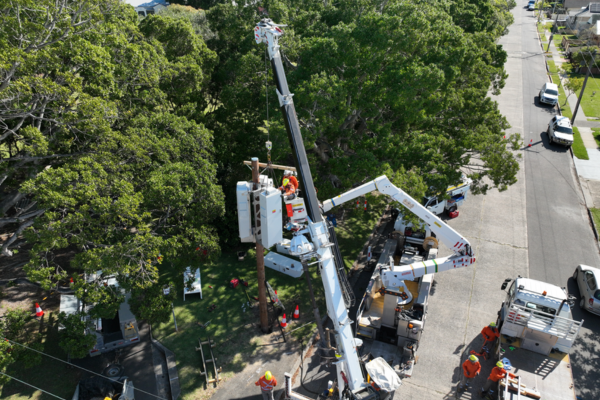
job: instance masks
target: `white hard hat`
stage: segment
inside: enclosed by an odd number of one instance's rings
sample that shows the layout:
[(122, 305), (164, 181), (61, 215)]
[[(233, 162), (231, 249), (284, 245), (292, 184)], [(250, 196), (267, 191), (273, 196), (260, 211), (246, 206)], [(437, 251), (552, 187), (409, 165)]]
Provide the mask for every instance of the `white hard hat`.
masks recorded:
[(292, 174), (292, 171), (288, 170), (285, 170), (284, 172), (284, 176), (287, 176)]

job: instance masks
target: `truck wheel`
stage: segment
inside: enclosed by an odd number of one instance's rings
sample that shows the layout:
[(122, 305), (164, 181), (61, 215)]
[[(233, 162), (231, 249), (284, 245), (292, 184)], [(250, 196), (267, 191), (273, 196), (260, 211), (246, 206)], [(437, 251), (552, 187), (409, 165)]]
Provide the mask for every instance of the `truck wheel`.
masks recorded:
[(553, 142), (552, 138), (548, 130), (547, 133), (549, 141), (549, 144), (552, 144)]
[(449, 214), (457, 210), (457, 206), (455, 206), (457, 205), (453, 206), (448, 209), (447, 208), (447, 212), (448, 216), (451, 215)]
[(123, 374), (124, 369), (125, 368), (120, 365), (114, 364), (109, 364), (103, 371), (102, 375), (113, 378), (117, 378), (122, 376), (121, 375)]

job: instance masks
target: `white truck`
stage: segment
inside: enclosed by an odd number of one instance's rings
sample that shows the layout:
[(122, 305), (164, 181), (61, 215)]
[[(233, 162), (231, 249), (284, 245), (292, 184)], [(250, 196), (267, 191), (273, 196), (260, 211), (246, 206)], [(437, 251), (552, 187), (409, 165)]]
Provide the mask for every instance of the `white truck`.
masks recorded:
[(445, 212), (450, 213), (457, 210), (464, 202), (470, 189), (472, 182), (472, 180), (463, 174), (459, 183), (454, 186), (447, 187), (446, 196), (450, 198), (439, 198), (443, 196), (428, 196), (423, 198), (422, 205), (435, 215), (440, 215)]
[[(84, 303), (74, 295), (61, 294), (60, 311), (69, 314), (81, 313), (83, 318), (88, 322), (87, 334), (96, 335), (96, 344), (89, 352), (89, 356), (96, 356), (109, 351), (135, 344), (140, 342), (139, 330), (136, 318), (131, 311), (128, 302), (130, 295), (125, 293), (125, 299), (120, 305), (118, 312), (112, 319), (102, 318), (92, 319), (87, 314), (93, 305)], [(117, 282), (114, 277), (110, 277), (103, 280), (106, 285), (115, 287), (120, 290)], [(92, 281), (102, 276), (100, 271), (96, 272), (98, 273), (87, 276), (87, 281)]]
[(134, 400), (134, 387), (133, 382), (129, 381), (126, 377), (118, 379), (112, 379), (99, 376), (93, 376), (93, 377), (81, 380), (77, 385), (71, 400), (96, 400), (103, 399), (126, 400)]
[(568, 295), (565, 289), (551, 284), (526, 278), (519, 277), (514, 280), (507, 278), (500, 289), (505, 290), (510, 283), (506, 298), (498, 314), (498, 325), (501, 336), (496, 356), (500, 359), (508, 358), (512, 367), (511, 373), (518, 375), (519, 379), (511, 381), (508, 377), (501, 381), (498, 390), (498, 400), (518, 399), (520, 395), (547, 400), (576, 400), (569, 354), (583, 322), (573, 321), (570, 308), (575, 298)]

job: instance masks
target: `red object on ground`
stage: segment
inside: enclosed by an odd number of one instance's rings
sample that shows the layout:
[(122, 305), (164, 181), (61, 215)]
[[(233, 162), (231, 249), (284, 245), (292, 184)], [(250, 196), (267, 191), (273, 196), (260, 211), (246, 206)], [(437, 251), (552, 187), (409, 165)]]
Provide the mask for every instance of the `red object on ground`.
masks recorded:
[(293, 319), (299, 319), (300, 315), (299, 314), (299, 305), (297, 305), (293, 315)]
[(459, 211), (457, 210), (454, 211), (449, 213), (449, 217), (453, 219), (454, 218), (458, 217), (459, 215)]
[(36, 308), (36, 317), (38, 317), (38, 318), (44, 315), (44, 312), (40, 306), (39, 303), (36, 302), (35, 304)]
[(239, 279), (235, 278), (230, 281), (230, 287), (234, 289), (239, 285)]
[(284, 312), (281, 324), (281, 327), (284, 328), (287, 326), (286, 314)]
[(286, 204), (286, 208), (287, 214), (288, 217), (292, 217), (293, 215), (293, 213), (292, 204)]

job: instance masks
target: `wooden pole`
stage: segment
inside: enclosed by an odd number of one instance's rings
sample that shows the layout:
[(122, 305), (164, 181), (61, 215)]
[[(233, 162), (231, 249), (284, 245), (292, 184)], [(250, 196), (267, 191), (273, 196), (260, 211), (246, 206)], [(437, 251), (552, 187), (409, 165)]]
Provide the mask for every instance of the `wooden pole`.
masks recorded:
[[(265, 280), (264, 253), (264, 248), (260, 240), (256, 240), (256, 249), (257, 271), (259, 305), (260, 323), (261, 329), (263, 333), (268, 333), (269, 329), (267, 305)], [(259, 175), (260, 175), (258, 158), (252, 158), (252, 171), (253, 189), (255, 190), (259, 189)], [(256, 218), (255, 223), (255, 228), (256, 232), (260, 232), (261, 226), (259, 197), (253, 195), (253, 199), (252, 203), (255, 208), (255, 214)]]

